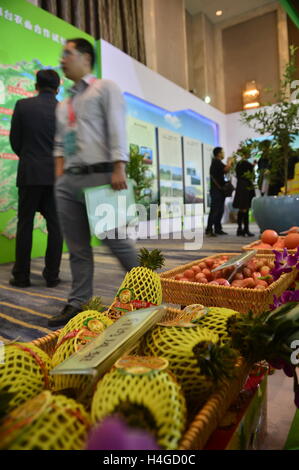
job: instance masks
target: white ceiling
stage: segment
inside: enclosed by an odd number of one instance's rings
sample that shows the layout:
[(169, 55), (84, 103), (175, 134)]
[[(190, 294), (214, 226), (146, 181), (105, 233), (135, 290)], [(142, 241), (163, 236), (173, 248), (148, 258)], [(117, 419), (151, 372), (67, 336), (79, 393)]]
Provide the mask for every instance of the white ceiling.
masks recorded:
[[(214, 23), (219, 23), (247, 12), (263, 6), (268, 4), (275, 3), (275, 0), (185, 0), (185, 7), (190, 14), (194, 15), (198, 13), (202, 12)], [(220, 16), (216, 16), (216, 11), (221, 9), (224, 13)]]

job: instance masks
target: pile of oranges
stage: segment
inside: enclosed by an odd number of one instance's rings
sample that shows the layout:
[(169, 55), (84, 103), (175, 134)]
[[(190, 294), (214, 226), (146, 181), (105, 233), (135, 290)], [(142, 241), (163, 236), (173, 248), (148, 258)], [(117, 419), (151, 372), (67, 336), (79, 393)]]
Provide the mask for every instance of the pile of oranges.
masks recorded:
[(295, 226), (286, 231), (286, 237), (279, 236), (277, 232), (273, 230), (266, 230), (262, 233), (260, 242), (255, 244), (253, 248), (259, 250), (259, 249), (268, 250), (274, 250), (287, 248), (288, 249), (297, 249), (299, 246), (299, 227)]

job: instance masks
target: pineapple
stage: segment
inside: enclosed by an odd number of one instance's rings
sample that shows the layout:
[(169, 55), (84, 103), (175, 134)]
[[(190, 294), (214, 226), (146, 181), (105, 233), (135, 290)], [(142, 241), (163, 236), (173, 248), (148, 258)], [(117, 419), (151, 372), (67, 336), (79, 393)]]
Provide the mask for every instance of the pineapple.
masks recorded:
[(88, 309), (81, 312), (74, 317), (61, 329), (57, 342), (56, 349), (63, 342), (67, 339), (67, 337), (74, 334), (80, 330), (85, 327), (90, 327), (89, 322), (92, 319), (99, 320), (97, 327), (96, 326), (92, 329), (101, 331), (101, 329), (111, 325), (113, 323), (105, 314), (95, 310)]
[(234, 310), (226, 308), (214, 307), (208, 307), (203, 315), (201, 311), (197, 319), (196, 312), (192, 313), (191, 321), (201, 327), (207, 328), (212, 331), (218, 334), (221, 344), (225, 344), (229, 342), (231, 338), (228, 332), (228, 320), (233, 317), (241, 315)]
[[(89, 342), (100, 334), (109, 326), (113, 323), (106, 315), (95, 310), (86, 310), (78, 314), (67, 323), (60, 333), (52, 360), (52, 367), (55, 367), (64, 361), (77, 351), (81, 349), (87, 342)], [(54, 375), (54, 390), (73, 389), (80, 390), (85, 387), (89, 379), (87, 376), (81, 375)]]
[(141, 248), (139, 258), (140, 266), (134, 268), (129, 272), (126, 275), (121, 285), (119, 290), (125, 289), (129, 289), (133, 291), (135, 300), (155, 305), (160, 305), (162, 302), (162, 290), (161, 281), (159, 275), (153, 271), (163, 266), (165, 259), (159, 250), (155, 249), (151, 252), (144, 248)]
[(206, 328), (202, 328), (191, 323), (184, 323), (180, 319), (177, 324), (173, 322), (159, 324), (144, 336), (140, 346), (141, 353), (145, 355), (154, 355), (163, 357), (168, 360), (170, 369), (181, 384), (189, 407), (189, 412), (193, 412), (195, 407), (202, 407), (207, 399), (215, 389), (219, 381), (225, 377), (231, 377), (235, 364), (237, 356), (236, 352), (227, 346), (219, 346), (219, 336)]
[(299, 409), (299, 384), (296, 369), (297, 361), (294, 357), (294, 347), (299, 338), (299, 307), (298, 302), (289, 302), (279, 307), (275, 310), (271, 312), (263, 312), (260, 316), (256, 317), (250, 312), (239, 317), (231, 317), (228, 322), (228, 329), (232, 339), (232, 345), (237, 349), (250, 364), (265, 360), (273, 367), (278, 369), (282, 369), (288, 377), (293, 377), (295, 398), (295, 404)]
[(82, 406), (73, 400), (60, 395), (54, 396), (49, 391), (45, 391), (28, 401), (14, 410), (2, 421), (0, 429), (0, 448), (11, 450), (83, 450), (85, 445), (88, 431), (90, 427), (90, 418)]
[(12, 394), (7, 407), (6, 413), (37, 395), (45, 388), (51, 388), (52, 380), (49, 375), (49, 371), (51, 368), (51, 359), (44, 351), (30, 343), (12, 343), (4, 346), (4, 363), (0, 365), (0, 388), (1, 392), (6, 392)]
[(278, 358), (290, 362), (291, 355), (293, 351), (290, 346), (293, 339), (299, 339), (299, 307), (298, 303), (289, 303), (281, 306), (272, 312), (264, 312), (256, 318), (252, 312), (231, 318), (228, 322), (228, 329), (232, 339), (232, 343), (250, 363), (254, 363), (258, 361), (265, 360), (271, 361)]
[(95, 423), (109, 415), (120, 415), (130, 426), (143, 429), (153, 434), (158, 444), (165, 449), (176, 449), (184, 431), (186, 422), (186, 403), (180, 386), (167, 368), (169, 363), (163, 358), (152, 357), (126, 356), (118, 361), (112, 369), (98, 383), (92, 402), (91, 410), (92, 422)]

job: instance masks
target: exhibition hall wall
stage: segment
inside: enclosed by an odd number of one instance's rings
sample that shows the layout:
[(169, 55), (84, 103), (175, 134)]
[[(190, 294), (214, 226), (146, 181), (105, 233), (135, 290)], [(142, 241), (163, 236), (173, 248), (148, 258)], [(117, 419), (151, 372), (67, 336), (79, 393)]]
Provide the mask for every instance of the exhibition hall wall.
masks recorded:
[[(172, 218), (179, 210), (179, 206), (183, 203), (188, 204), (193, 203), (200, 204), (206, 213), (209, 209), (209, 169), (213, 148), (218, 145), (224, 145), (226, 133), (225, 128), (225, 115), (159, 74), (151, 70), (105, 41), (101, 41), (102, 77), (116, 81), (125, 93), (128, 116), (128, 148), (139, 145), (139, 151), (146, 151), (139, 142), (151, 142), (154, 147), (151, 167), (153, 176), (157, 176), (158, 182), (154, 181), (152, 197), (154, 201), (157, 190), (159, 202), (172, 212)], [(161, 211), (161, 218), (167, 219), (169, 213)], [(173, 226), (180, 226), (178, 221)], [(162, 233), (162, 224), (160, 228)]]
[[(15, 240), (17, 217), (17, 189), (15, 185), (16, 180), (17, 158), (10, 147), (9, 140), (10, 121), (15, 103), (18, 99), (34, 96), (35, 73), (41, 68), (52, 67), (60, 73), (59, 61), (64, 39), (74, 37), (85, 37), (95, 45), (97, 58), (96, 76), (116, 81), (123, 92), (127, 107), (127, 121), (128, 153), (136, 152), (143, 155), (153, 180), (151, 191), (151, 201), (161, 203), (172, 211), (171, 217), (175, 219), (177, 209), (183, 204), (197, 203), (207, 215), (209, 208), (209, 170), (213, 147), (220, 145), (224, 148), (227, 156), (236, 150), (240, 141), (246, 138), (257, 136), (240, 124), (239, 113), (226, 115), (150, 69), (103, 40), (96, 41), (90, 36), (69, 24), (23, 0), (0, 0), (0, 170), (1, 174), (0, 187), (0, 263), (14, 261)], [(46, 237), (46, 225), (41, 215), (37, 214), (35, 219), (32, 257), (44, 255)], [(61, 86), (58, 99), (63, 99), (71, 83), (61, 76)], [(166, 219), (170, 214), (161, 212), (161, 217)], [(160, 231), (168, 230), (160, 225)]]

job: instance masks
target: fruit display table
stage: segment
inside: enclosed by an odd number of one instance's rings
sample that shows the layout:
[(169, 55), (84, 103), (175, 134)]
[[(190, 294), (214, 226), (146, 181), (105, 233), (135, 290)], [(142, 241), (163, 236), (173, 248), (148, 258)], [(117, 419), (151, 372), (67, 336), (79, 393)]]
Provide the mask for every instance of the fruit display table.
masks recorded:
[[(299, 327), (299, 307), (296, 290), (278, 298), (292, 284), (299, 268), (298, 257), (280, 255), (274, 266), (274, 256), (261, 256), (254, 253), (238, 255), (231, 260), (233, 253), (211, 256), (158, 275), (152, 271), (152, 267), (162, 267), (162, 257), (157, 249), (151, 255), (144, 249), (141, 256), (143, 265), (128, 272), (109, 308), (103, 306), (98, 298), (94, 298), (60, 330), (30, 343), (15, 342), (5, 346), (5, 361), (0, 366), (0, 400), (7, 405), (0, 412), (0, 448), (12, 450), (114, 450), (123, 441), (121, 449), (201, 450), (207, 448), (244, 449), (258, 447), (265, 423), (266, 381), (262, 379), (270, 367), (281, 369), (294, 380), (295, 403), (299, 403), (299, 386), (296, 377), (296, 368), (291, 360), (290, 345)], [(121, 424), (123, 431), (106, 444), (106, 433), (111, 419)], [(131, 435), (132, 427), (136, 435), (142, 432), (147, 443), (137, 448), (126, 440), (126, 433)], [(178, 310), (162, 304), (162, 296), (168, 303), (186, 305), (184, 309)]]

